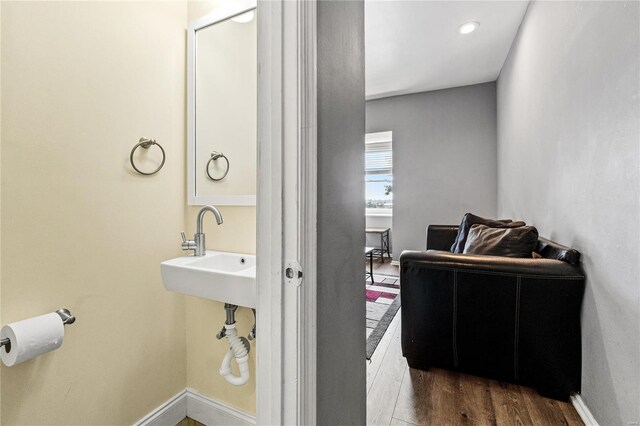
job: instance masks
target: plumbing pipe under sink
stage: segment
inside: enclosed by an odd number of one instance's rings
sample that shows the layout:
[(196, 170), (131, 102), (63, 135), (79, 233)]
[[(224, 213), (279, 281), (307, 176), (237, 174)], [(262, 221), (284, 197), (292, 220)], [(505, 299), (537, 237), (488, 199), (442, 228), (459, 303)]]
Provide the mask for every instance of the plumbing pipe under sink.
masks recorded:
[[(238, 336), (236, 326), (235, 313), (239, 306), (228, 303), (225, 303), (224, 308), (226, 312), (226, 320), (223, 328), (216, 336), (217, 340), (226, 337), (230, 345), (230, 349), (224, 357), (219, 373), (229, 383), (233, 385), (240, 386), (246, 384), (250, 376), (248, 362), (248, 354), (250, 347), (248, 340)], [(240, 376), (233, 375), (231, 368), (231, 362), (234, 357), (240, 369)], [(250, 338), (255, 338), (255, 325), (250, 334)]]
[[(219, 371), (220, 375), (229, 383), (237, 386), (244, 385), (249, 379), (248, 351), (242, 339), (238, 336), (235, 323), (224, 325), (225, 335), (231, 347), (223, 359), (221, 367)], [(232, 373), (231, 366), (231, 361), (234, 357), (238, 364), (240, 371), (240, 376), (237, 376)]]

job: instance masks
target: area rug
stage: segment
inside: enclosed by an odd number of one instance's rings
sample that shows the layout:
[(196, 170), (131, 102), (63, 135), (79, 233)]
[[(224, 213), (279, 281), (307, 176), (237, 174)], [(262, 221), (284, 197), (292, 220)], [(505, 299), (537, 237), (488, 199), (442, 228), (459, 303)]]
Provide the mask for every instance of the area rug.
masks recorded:
[(399, 293), (400, 289), (399, 278), (395, 276), (388, 276), (374, 275), (375, 283), (366, 285), (366, 309), (367, 313), (366, 322), (368, 336), (366, 344), (366, 359), (370, 359), (388, 327), (397, 313), (400, 307), (400, 297)]

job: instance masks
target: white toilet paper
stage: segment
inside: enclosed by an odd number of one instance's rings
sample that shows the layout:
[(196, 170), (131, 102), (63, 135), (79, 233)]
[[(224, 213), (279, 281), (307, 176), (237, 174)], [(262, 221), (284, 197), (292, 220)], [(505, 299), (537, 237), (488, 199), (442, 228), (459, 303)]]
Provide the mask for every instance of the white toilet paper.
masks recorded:
[(10, 351), (8, 353), (5, 346), (0, 349), (0, 356), (4, 364), (9, 367), (23, 362), (56, 349), (62, 345), (64, 334), (64, 325), (61, 318), (56, 312), (51, 313), (5, 325), (0, 331), (0, 339), (9, 338), (11, 343)]

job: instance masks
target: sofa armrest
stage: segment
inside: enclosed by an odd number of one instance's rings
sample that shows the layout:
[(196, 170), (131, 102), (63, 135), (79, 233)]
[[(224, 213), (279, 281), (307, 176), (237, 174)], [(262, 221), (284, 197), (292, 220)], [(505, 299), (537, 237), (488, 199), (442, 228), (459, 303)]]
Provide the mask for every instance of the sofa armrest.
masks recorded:
[(449, 251), (455, 240), (457, 235), (459, 226), (455, 225), (428, 225), (426, 232), (426, 242), (427, 240), (426, 249), (429, 250), (436, 250)]
[(517, 275), (540, 276), (549, 276), (584, 279), (584, 273), (578, 265), (571, 265), (563, 261), (548, 259), (520, 258), (512, 258), (497, 256), (458, 254), (437, 250), (428, 250), (424, 252), (414, 251), (404, 251), (400, 257), (401, 271), (404, 266), (421, 266), (436, 269), (447, 269), (451, 270), (478, 271)]

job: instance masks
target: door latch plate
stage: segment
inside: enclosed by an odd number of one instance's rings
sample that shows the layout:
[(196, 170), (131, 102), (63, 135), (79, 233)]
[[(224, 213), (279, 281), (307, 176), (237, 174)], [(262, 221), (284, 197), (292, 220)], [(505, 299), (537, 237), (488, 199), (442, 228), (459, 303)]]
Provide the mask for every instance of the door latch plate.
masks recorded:
[(302, 281), (303, 273), (302, 269), (299, 263), (295, 261), (288, 261), (285, 266), (285, 279), (287, 284), (292, 284), (298, 286), (300, 285)]

